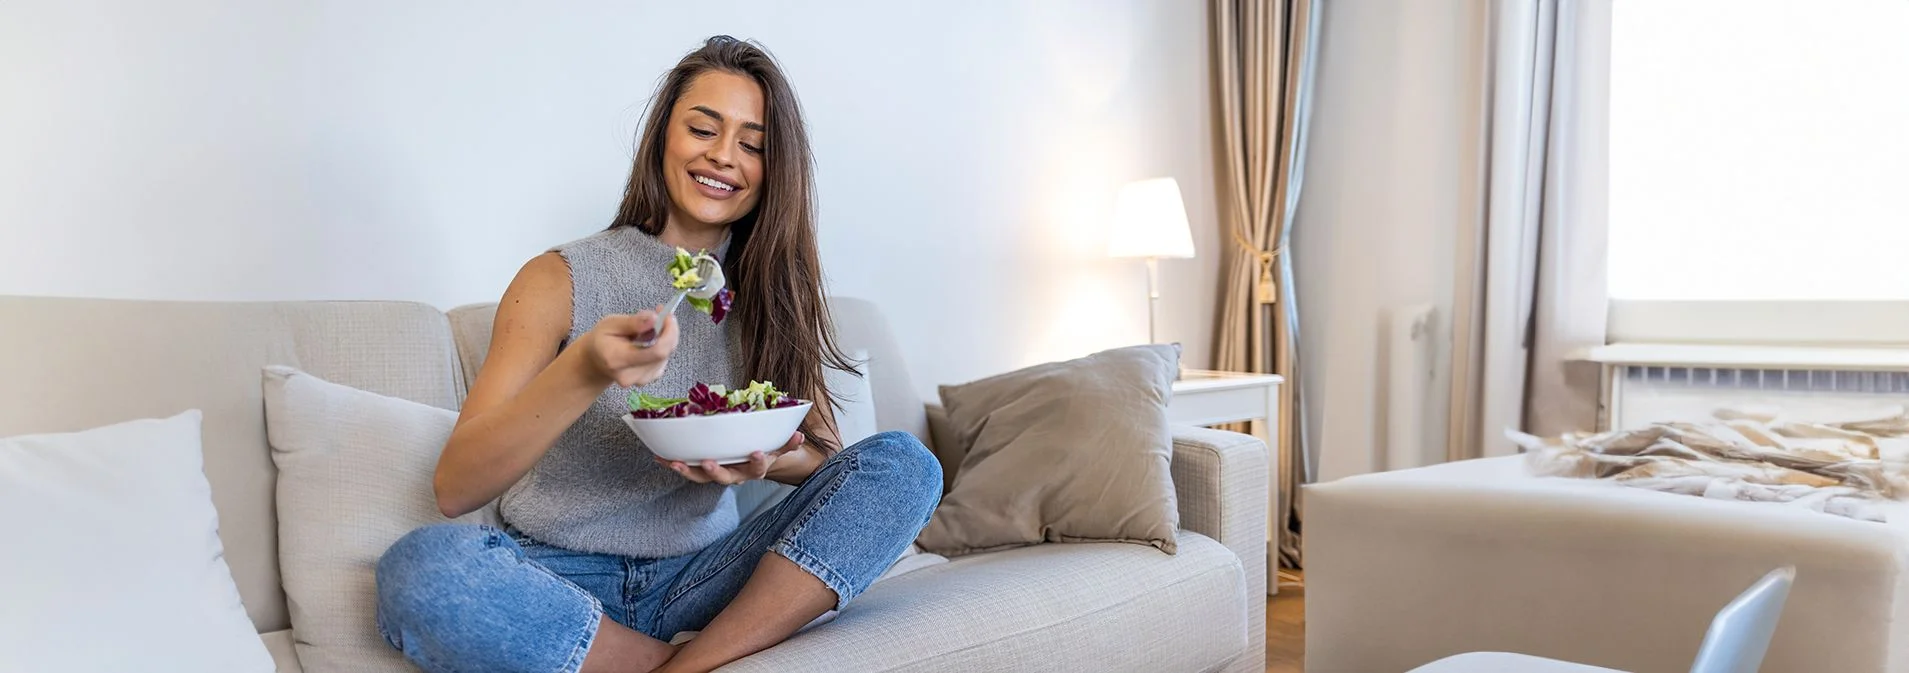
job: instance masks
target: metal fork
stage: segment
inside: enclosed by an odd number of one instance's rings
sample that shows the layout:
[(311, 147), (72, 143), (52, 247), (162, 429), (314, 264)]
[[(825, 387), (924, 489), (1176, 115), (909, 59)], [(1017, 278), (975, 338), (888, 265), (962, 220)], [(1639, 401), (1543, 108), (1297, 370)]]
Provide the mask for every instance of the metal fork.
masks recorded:
[(641, 339), (637, 342), (640, 347), (651, 348), (659, 337), (663, 320), (672, 315), (686, 297), (694, 296), (700, 299), (712, 299), (724, 288), (726, 281), (718, 261), (709, 257), (701, 257), (697, 259), (695, 271), (702, 280), (698, 286), (678, 290), (658, 315), (658, 324), (656, 329), (648, 333), (648, 337)]

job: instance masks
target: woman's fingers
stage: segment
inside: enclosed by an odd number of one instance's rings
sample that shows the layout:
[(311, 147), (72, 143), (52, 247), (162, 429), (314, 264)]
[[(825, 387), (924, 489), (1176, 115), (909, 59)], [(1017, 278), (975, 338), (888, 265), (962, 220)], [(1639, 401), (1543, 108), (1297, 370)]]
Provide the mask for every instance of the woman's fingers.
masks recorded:
[(658, 306), (631, 314), (617, 314), (604, 317), (599, 323), (604, 332), (612, 336), (620, 337), (634, 345), (654, 338), (655, 342), (648, 350), (654, 350), (662, 347), (666, 352), (675, 345), (676, 322), (673, 316), (665, 316), (661, 314), (662, 307)]
[(668, 461), (658, 457), (656, 461), (695, 483), (707, 483), (711, 480), (708, 475), (702, 474), (700, 469), (679, 461)]
[(659, 305), (652, 310), (644, 312), (648, 317), (650, 327), (648, 331), (655, 334), (655, 340), (650, 349), (662, 353), (671, 352), (677, 343), (678, 331), (674, 316), (662, 314), (663, 307)]
[(767, 454), (759, 451), (751, 453), (747, 467), (749, 478), (754, 479), (759, 479), (766, 475), (774, 459)]
[(705, 474), (709, 475), (714, 482), (724, 484), (732, 484), (741, 482), (739, 474), (711, 459), (706, 459), (701, 462), (700, 468)]
[[(678, 342), (678, 332), (674, 318), (667, 316), (659, 317), (656, 311), (646, 310), (636, 314), (609, 316), (600, 321), (601, 333), (609, 338), (599, 340), (603, 360), (618, 385), (626, 387), (636, 387), (649, 384), (661, 375)], [(660, 325), (662, 332), (658, 335), (653, 328)]]
[(798, 449), (806, 440), (805, 435), (799, 431), (793, 433), (789, 441), (783, 446), (774, 452), (774, 456), (778, 457)]
[(607, 334), (629, 338), (633, 338), (645, 334), (653, 329), (656, 323), (656, 309), (647, 309), (633, 314), (615, 314), (604, 317), (599, 324)]
[[(764, 479), (774, 459), (771, 455), (756, 451), (750, 457), (747, 463), (730, 466), (721, 465), (712, 460), (706, 460), (693, 464), (680, 461), (669, 461), (657, 456), (653, 459), (658, 463), (696, 483), (718, 483), (728, 485), (737, 485), (751, 480)], [(788, 449), (777, 450), (778, 455)]]
[(705, 459), (695, 468), (708, 477), (710, 482), (727, 485), (737, 483), (737, 479), (731, 470), (718, 464), (713, 460)]

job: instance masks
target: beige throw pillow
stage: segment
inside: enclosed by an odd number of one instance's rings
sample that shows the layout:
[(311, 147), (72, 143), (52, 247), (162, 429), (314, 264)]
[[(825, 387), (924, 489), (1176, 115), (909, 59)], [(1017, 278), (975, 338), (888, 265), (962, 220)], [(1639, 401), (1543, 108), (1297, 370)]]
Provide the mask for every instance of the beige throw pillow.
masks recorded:
[(939, 388), (953, 439), (967, 450), (951, 488), (917, 541), (926, 550), (948, 556), (1049, 542), (1126, 542), (1152, 545), (1170, 554), (1176, 553), (1177, 506), (1170, 470), (1171, 442), (1166, 410), (1178, 362), (1178, 350), (1169, 344), (1116, 349), (1065, 362), (1045, 364), (965, 384)]
[[(437, 459), (457, 419), (456, 412), (348, 387), (286, 366), (268, 366), (263, 373), (267, 433), (278, 475), (279, 556), (298, 657), (305, 672), (408, 672), (417, 670), (383, 640), (376, 628), (375, 565), (386, 549), (405, 533), (423, 526), (448, 521), (436, 508), (432, 483)], [(461, 522), (498, 524), (494, 509), (488, 507), (456, 519)]]

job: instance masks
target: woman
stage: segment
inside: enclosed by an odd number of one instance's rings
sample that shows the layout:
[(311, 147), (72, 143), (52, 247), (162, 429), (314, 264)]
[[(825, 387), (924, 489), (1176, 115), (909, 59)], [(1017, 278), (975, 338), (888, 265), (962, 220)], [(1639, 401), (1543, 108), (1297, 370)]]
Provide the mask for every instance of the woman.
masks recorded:
[[(413, 531), (388, 549), (377, 568), (380, 629), (390, 643), (426, 671), (706, 671), (778, 643), (824, 612), (845, 605), (891, 565), (925, 524), (940, 493), (939, 463), (910, 435), (886, 432), (844, 449), (837, 439), (822, 367), (846, 365), (833, 339), (821, 286), (808, 142), (793, 92), (771, 57), (753, 45), (719, 35), (688, 55), (664, 78), (644, 126), (622, 205), (609, 229), (534, 258), (523, 267), (500, 301), (488, 355), (438, 463), (434, 491), (444, 515), (456, 517), (498, 499), (507, 530), (449, 523)], [(632, 387), (674, 398), (697, 382), (732, 385), (760, 379), (819, 403), (787, 445), (733, 466), (662, 461), (643, 447), (619, 420)], [(681, 318), (657, 314), (671, 290), (666, 268), (676, 249), (711, 251), (722, 260), (735, 305), (722, 323), (687, 308)], [(739, 524), (731, 484), (764, 478), (797, 486), (774, 510)], [(668, 642), (685, 630), (701, 633), (678, 648)]]

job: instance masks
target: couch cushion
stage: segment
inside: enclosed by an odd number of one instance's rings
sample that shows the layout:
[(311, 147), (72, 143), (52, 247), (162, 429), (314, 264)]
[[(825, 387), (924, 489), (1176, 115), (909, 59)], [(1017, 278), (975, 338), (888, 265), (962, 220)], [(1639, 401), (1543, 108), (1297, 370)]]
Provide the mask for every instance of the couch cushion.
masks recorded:
[(260, 637), (276, 666), (276, 673), (304, 673), (295, 653), (293, 630), (287, 629), (261, 634)]
[(1244, 577), (1237, 558), (1219, 543), (1194, 533), (1180, 532), (1178, 555), (1169, 556), (1147, 547), (1120, 543), (1049, 544), (968, 556), (881, 582), (856, 599), (832, 622), (800, 634), (782, 644), (718, 670), (725, 673), (815, 670), (842, 671), (1026, 671), (1035, 670), (1158, 671), (1212, 671), (1243, 653), (1247, 640)]
[[(282, 572), (302, 666), (313, 671), (406, 671), (415, 670), (377, 633), (375, 566), (387, 548), (406, 533), (423, 526), (447, 522), (432, 497), (432, 480), (439, 455), (456, 422), (456, 412), (339, 385), (288, 367), (272, 366), (263, 372), (268, 436), (281, 477), (278, 490)], [(462, 523), (502, 525), (490, 506), (457, 518)]]
[(205, 470), (219, 516), (221, 541), (249, 617), (261, 632), (289, 627), (278, 571), (274, 493), (276, 476), (265, 441), (260, 373), (266, 364), (286, 364), (347, 385), (445, 408), (455, 408), (460, 398), (458, 364), (444, 313), (424, 304), (385, 302), (218, 303), (23, 297), (0, 298), (0, 379), (31, 384), (0, 386), (0, 435), (73, 431), (136, 418), (168, 417), (190, 408), (203, 409)]

